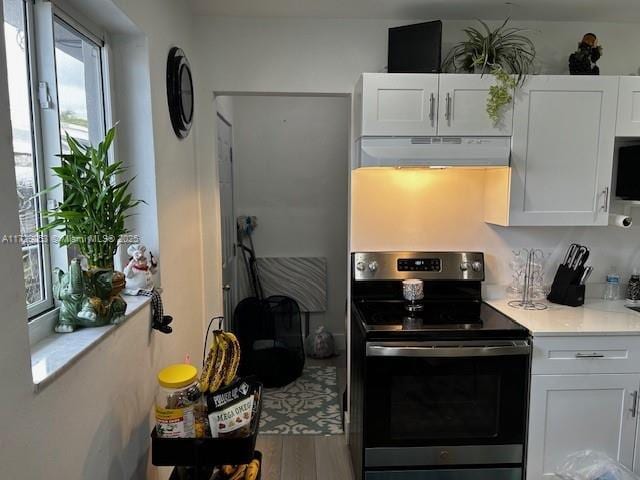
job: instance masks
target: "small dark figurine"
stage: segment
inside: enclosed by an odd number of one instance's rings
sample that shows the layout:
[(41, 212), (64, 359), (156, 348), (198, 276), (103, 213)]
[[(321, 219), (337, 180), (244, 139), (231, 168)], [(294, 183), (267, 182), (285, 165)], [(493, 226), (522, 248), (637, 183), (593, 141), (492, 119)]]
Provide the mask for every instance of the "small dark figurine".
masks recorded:
[(569, 69), (571, 75), (599, 75), (600, 73), (599, 68), (596, 63), (602, 55), (602, 46), (598, 45), (598, 41), (596, 35), (592, 33), (586, 33), (583, 37), (578, 46), (578, 50), (570, 55), (569, 60)]

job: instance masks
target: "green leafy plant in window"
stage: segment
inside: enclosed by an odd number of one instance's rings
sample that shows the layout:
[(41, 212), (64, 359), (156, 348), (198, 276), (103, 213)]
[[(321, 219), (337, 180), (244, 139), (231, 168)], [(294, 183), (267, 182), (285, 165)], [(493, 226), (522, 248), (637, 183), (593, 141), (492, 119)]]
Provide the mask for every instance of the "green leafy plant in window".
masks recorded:
[(75, 245), (88, 260), (91, 268), (113, 269), (113, 260), (121, 237), (129, 232), (125, 225), (126, 219), (132, 215), (132, 210), (144, 201), (132, 198), (129, 188), (133, 179), (119, 181), (126, 170), (122, 161), (109, 162), (108, 153), (115, 137), (115, 127), (108, 131), (103, 141), (96, 147), (85, 145), (67, 133), (66, 140), (70, 153), (60, 155), (61, 165), (51, 168), (62, 183), (42, 192), (47, 193), (62, 186), (64, 199), (57, 207), (44, 213), (48, 221), (40, 230), (44, 231), (57, 230), (63, 234), (59, 241), (62, 246)]
[(119, 294), (125, 287), (124, 273), (114, 271), (114, 259), (121, 237), (129, 232), (125, 225), (126, 220), (143, 201), (134, 199), (129, 191), (132, 180), (120, 180), (126, 169), (121, 161), (110, 163), (108, 153), (115, 136), (115, 128), (111, 128), (97, 147), (86, 145), (66, 133), (66, 141), (70, 152), (60, 155), (61, 165), (51, 168), (62, 183), (43, 191), (39, 196), (62, 186), (64, 199), (56, 208), (43, 213), (49, 222), (38, 230), (44, 232), (56, 230), (63, 234), (58, 243), (63, 246), (76, 246), (89, 263), (88, 270), (83, 270), (81, 260), (75, 257), (71, 262), (67, 274), (57, 267), (53, 274), (53, 296), (59, 302), (60, 310), (56, 333), (70, 333), (77, 327), (93, 327), (120, 322), (125, 316), (126, 304)]
[(492, 30), (486, 23), (478, 19), (482, 29), (471, 27), (463, 29), (467, 39), (453, 46), (443, 62), (442, 69), (446, 72), (461, 72), (486, 74), (491, 73), (496, 79), (496, 85), (490, 87), (486, 108), (487, 114), (496, 125), (499, 121), (502, 109), (513, 100), (513, 93), (515, 88), (523, 84), (528, 74), (532, 73), (536, 52), (533, 42), (522, 32), (526, 30), (507, 26), (510, 19), (508, 17), (500, 26)]

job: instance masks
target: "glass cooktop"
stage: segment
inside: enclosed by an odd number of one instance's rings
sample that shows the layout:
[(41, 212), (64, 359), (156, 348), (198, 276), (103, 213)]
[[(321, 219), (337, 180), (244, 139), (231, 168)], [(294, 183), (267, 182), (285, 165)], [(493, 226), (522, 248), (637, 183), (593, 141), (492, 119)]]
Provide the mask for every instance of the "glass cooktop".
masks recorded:
[(480, 301), (469, 301), (447, 302), (430, 301), (424, 303), (422, 311), (411, 312), (407, 310), (405, 301), (395, 300), (358, 300), (353, 303), (354, 314), (360, 318), (363, 327), (367, 333), (392, 333), (396, 335), (409, 334), (438, 334), (455, 333), (467, 335), (491, 335), (498, 336), (507, 335), (526, 336), (527, 330), (490, 306)]

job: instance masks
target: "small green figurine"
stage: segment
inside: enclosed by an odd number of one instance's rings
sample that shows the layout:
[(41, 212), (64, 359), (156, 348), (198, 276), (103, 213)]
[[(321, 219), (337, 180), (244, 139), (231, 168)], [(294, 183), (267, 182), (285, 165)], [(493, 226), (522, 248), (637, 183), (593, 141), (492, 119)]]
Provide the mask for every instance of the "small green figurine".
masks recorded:
[(56, 333), (69, 333), (74, 331), (76, 327), (93, 327), (102, 326), (110, 323), (116, 324), (123, 320), (126, 309), (126, 303), (119, 294), (125, 286), (124, 275), (120, 272), (104, 269), (96, 269), (88, 271), (83, 271), (80, 260), (76, 258), (71, 261), (69, 272), (65, 274), (61, 269), (56, 268), (54, 272), (53, 292), (54, 298), (60, 301), (60, 311), (58, 323), (55, 328)]

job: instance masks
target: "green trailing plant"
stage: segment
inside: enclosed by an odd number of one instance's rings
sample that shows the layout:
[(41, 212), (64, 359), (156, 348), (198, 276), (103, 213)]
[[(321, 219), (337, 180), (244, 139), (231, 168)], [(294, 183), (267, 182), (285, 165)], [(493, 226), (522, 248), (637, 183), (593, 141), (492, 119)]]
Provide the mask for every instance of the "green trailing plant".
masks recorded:
[(453, 46), (444, 61), (441, 69), (446, 72), (461, 72), (486, 74), (491, 73), (496, 77), (496, 85), (491, 87), (488, 96), (486, 109), (489, 116), (495, 123), (499, 122), (501, 109), (513, 100), (512, 93), (516, 87), (523, 84), (528, 74), (532, 72), (536, 53), (535, 47), (532, 41), (524, 34), (525, 30), (507, 26), (510, 19), (508, 17), (500, 26), (492, 30), (486, 23), (478, 19), (482, 29), (471, 27), (463, 29), (467, 39)]
[(487, 98), (486, 111), (490, 119), (496, 124), (499, 122), (502, 108), (512, 102), (513, 98), (512, 93), (515, 89), (517, 85), (516, 79), (500, 68), (495, 68), (492, 71), (496, 79), (496, 85), (489, 86), (489, 93)]
[(113, 269), (113, 258), (116, 252), (120, 238), (129, 232), (125, 224), (133, 209), (144, 201), (132, 198), (129, 188), (133, 179), (122, 181), (118, 180), (126, 170), (121, 161), (109, 163), (108, 152), (115, 137), (115, 127), (108, 131), (103, 141), (96, 147), (85, 145), (65, 132), (70, 153), (59, 155), (62, 164), (52, 168), (54, 175), (61, 179), (61, 183), (40, 193), (42, 195), (62, 186), (64, 199), (55, 209), (44, 212), (47, 223), (38, 230), (42, 232), (57, 230), (63, 234), (58, 243), (63, 246), (74, 245), (88, 259), (90, 268)]

